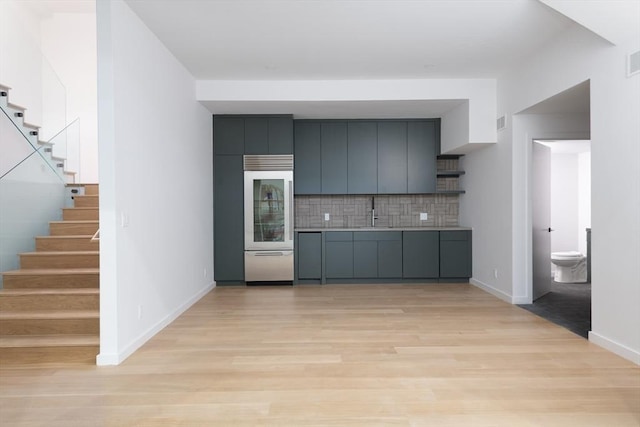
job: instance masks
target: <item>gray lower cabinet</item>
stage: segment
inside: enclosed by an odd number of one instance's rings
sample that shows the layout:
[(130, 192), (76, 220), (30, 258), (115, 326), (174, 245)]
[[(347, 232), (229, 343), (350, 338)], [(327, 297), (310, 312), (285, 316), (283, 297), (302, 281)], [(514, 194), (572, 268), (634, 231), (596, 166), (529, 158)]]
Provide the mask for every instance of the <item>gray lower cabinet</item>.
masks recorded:
[(402, 232), (387, 231), (379, 232), (371, 231), (353, 232), (354, 256), (354, 278), (364, 279), (371, 278), (402, 278)]
[(402, 240), (403, 248), (403, 278), (439, 278), (440, 257), (439, 248), (439, 231), (404, 231)]
[(472, 274), (472, 250), (471, 231), (465, 230), (458, 231), (440, 231), (440, 277), (445, 278), (469, 278)]
[(321, 279), (322, 273), (322, 234), (319, 232), (310, 232), (308, 233), (298, 233), (297, 248), (297, 263), (298, 279)]
[[(297, 258), (298, 280), (317, 280), (354, 279), (350, 281), (365, 281), (369, 279), (380, 281), (408, 281), (441, 279), (443, 281), (453, 281), (450, 279), (468, 279), (472, 273), (471, 254), (471, 230), (456, 230), (454, 231), (356, 231), (298, 232), (296, 252)], [(324, 235), (324, 254), (322, 248)], [(322, 263), (324, 255), (324, 273)]]
[(243, 174), (242, 155), (219, 155), (214, 157), (214, 181), (215, 185), (214, 204), (214, 272), (215, 280), (221, 282), (244, 282), (244, 253)]
[(338, 278), (343, 279), (350, 279), (354, 277), (354, 269), (353, 232), (327, 232), (325, 236), (325, 274), (328, 279)]

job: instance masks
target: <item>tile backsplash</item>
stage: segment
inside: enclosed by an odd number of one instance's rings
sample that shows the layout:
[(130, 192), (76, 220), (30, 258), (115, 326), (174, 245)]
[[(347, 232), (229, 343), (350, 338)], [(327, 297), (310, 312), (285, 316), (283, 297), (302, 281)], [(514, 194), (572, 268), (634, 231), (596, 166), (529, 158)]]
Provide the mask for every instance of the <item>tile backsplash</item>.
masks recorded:
[[(376, 225), (381, 226), (403, 227), (434, 226), (458, 226), (459, 198), (457, 194), (427, 194), (423, 195), (375, 195)], [(345, 228), (369, 226), (371, 222), (371, 208), (372, 196), (360, 195), (339, 195), (333, 196), (326, 195), (322, 196), (295, 196), (295, 227), (300, 228)], [(428, 219), (424, 221), (419, 220), (422, 212), (428, 213)], [(325, 221), (325, 213), (329, 214), (330, 219)]]

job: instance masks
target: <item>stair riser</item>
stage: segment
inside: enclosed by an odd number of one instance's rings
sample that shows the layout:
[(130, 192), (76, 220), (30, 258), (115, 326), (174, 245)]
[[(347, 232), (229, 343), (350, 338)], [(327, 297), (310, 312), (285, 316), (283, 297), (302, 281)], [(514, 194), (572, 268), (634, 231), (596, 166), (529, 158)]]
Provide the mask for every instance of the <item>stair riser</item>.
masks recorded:
[(85, 190), (84, 194), (87, 195), (98, 195), (99, 193), (99, 184), (84, 184), (84, 190)]
[(52, 256), (53, 255), (20, 255), (20, 264), (22, 269), (42, 269), (75, 268), (99, 268), (99, 254), (76, 254), (70, 255), (64, 254)]
[(83, 224), (58, 222), (59, 223), (50, 223), (50, 235), (54, 236), (73, 235), (94, 235), (98, 228), (98, 224), (96, 223)]
[(69, 346), (67, 347), (25, 347), (11, 348), (0, 348), (0, 366), (32, 365), (48, 363), (63, 363), (86, 364), (95, 365), (97, 355), (99, 351), (99, 346)]
[(87, 238), (62, 238), (58, 239), (54, 238), (40, 238), (36, 237), (36, 251), (99, 251), (99, 241), (92, 241)]
[(17, 276), (9, 275), (5, 275), (3, 279), (3, 285), (5, 289), (33, 289), (56, 288), (99, 288), (99, 273), (89, 274), (51, 275), (23, 275)]
[(98, 197), (90, 196), (75, 196), (74, 199), (74, 206), (77, 207), (98, 207), (99, 205), (99, 201)]
[(87, 295), (14, 295), (0, 294), (0, 311), (11, 312), (41, 311), (44, 310), (99, 310), (99, 294)]
[(99, 318), (79, 319), (0, 319), (0, 329), (3, 335), (49, 335), (72, 334), (84, 334), (86, 335), (99, 333)]
[(99, 212), (98, 208), (80, 209), (69, 208), (65, 208), (63, 211), (63, 221), (88, 220), (99, 220)]

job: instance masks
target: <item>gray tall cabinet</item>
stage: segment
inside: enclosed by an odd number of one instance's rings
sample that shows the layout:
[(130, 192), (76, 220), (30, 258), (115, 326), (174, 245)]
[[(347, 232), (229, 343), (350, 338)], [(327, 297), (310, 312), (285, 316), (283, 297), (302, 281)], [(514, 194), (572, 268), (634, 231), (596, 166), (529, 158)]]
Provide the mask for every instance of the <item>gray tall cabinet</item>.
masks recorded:
[(293, 116), (252, 116), (214, 115), (213, 120), (214, 175), (214, 278), (218, 284), (244, 282), (244, 250), (243, 161), (243, 154), (293, 154)]

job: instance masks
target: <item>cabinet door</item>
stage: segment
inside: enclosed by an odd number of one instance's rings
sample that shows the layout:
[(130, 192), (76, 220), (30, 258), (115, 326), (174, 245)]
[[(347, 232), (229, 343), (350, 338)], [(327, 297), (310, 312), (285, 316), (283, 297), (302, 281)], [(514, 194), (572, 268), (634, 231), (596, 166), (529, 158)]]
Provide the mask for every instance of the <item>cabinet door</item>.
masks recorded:
[(411, 231), (409, 232), (403, 232), (403, 278), (439, 278), (439, 232), (435, 231)]
[(435, 193), (436, 189), (436, 170), (437, 166), (436, 159), (436, 139), (439, 134), (437, 131), (437, 121), (412, 121), (408, 123), (408, 193), (412, 194), (425, 193)]
[(472, 267), (471, 258), (472, 254), (471, 239), (471, 231), (465, 230), (459, 231), (444, 231), (440, 232), (440, 277), (447, 278), (469, 278), (472, 274)]
[(299, 279), (320, 279), (321, 277), (322, 254), (321, 239), (321, 233), (314, 232), (312, 233), (298, 233), (298, 246), (297, 250), (298, 258), (297, 262)]
[(292, 117), (270, 117), (268, 120), (268, 154), (293, 154), (293, 121)]
[(388, 194), (407, 193), (407, 122), (388, 121), (390, 122), (378, 122), (378, 170), (377, 174), (378, 182), (377, 194)]
[(378, 278), (378, 241), (354, 241), (353, 267), (354, 277), (366, 279), (369, 278)]
[(215, 156), (214, 163), (214, 263), (215, 281), (244, 281), (244, 242), (243, 187), (243, 168), (241, 155)]
[(295, 125), (294, 177), (294, 190), (296, 194), (321, 194), (321, 154), (320, 123), (298, 122)]
[(226, 154), (244, 154), (244, 118), (240, 117), (222, 116), (213, 116), (214, 153), (217, 155)]
[(248, 117), (244, 119), (244, 140), (245, 154), (269, 154), (269, 135), (268, 131), (269, 127), (269, 120), (265, 117)]
[(326, 278), (353, 278), (353, 241), (327, 241), (325, 244), (325, 260)]
[(381, 240), (377, 242), (378, 244), (378, 277), (383, 278), (402, 278), (403, 266), (403, 254), (402, 241), (401, 238), (397, 240)]
[(344, 122), (327, 123), (321, 123), (321, 190), (322, 194), (347, 194), (347, 124)]
[(348, 194), (377, 194), (377, 122), (365, 122), (355, 121), (348, 123)]

